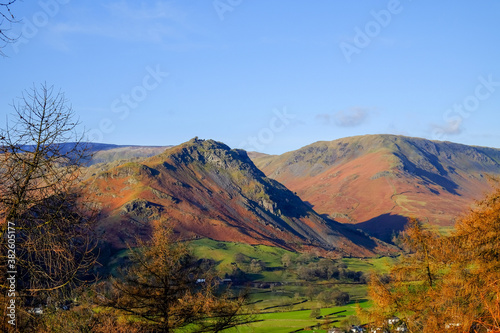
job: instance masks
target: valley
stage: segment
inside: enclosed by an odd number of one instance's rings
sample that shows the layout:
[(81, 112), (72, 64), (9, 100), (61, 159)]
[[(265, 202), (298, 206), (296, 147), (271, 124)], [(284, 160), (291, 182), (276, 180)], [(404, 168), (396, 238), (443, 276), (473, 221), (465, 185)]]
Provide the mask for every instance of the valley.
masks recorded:
[[(92, 188), (103, 208), (98, 230), (105, 243), (101, 263), (113, 274), (116, 268), (127, 264), (127, 247), (137, 234), (146, 239), (153, 221), (170, 226), (179, 240), (188, 242), (195, 256), (211, 262), (220, 278), (228, 280), (235, 292), (248, 291), (248, 310), (253, 309), (259, 313), (253, 323), (237, 329), (244, 332), (290, 332), (308, 328), (320, 332), (329, 325), (344, 327), (357, 318), (357, 307), (370, 308), (366, 283), (371, 273), (386, 274), (396, 259), (400, 250), (390, 243), (412, 217), (445, 231), (453, 227), (454, 218), (469, 208), (473, 201), (491, 188), (488, 178), (500, 174), (500, 150), (396, 136), (382, 135), (349, 138), (328, 142), (319, 142), (292, 152), (277, 156), (253, 153), (232, 149), (217, 141), (194, 139), (178, 146), (146, 149), (122, 147), (96, 153), (107, 162), (91, 163), (85, 182)], [(349, 295), (348, 303), (335, 305), (334, 296), (340, 293)], [(311, 311), (319, 311), (319, 316), (311, 317)]]

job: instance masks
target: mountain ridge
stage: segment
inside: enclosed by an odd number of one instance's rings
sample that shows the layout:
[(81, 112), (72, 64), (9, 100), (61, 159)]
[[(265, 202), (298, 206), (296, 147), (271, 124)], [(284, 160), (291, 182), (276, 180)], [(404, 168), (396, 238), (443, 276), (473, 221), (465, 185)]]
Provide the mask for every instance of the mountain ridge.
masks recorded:
[[(178, 154), (168, 167), (174, 168), (176, 163), (201, 163), (224, 169), (239, 159), (245, 163), (250, 176), (260, 178), (264, 176), (278, 181), (294, 192), (324, 218), (350, 224), (386, 241), (390, 241), (393, 233), (402, 230), (409, 217), (414, 217), (439, 227), (452, 227), (455, 217), (463, 212), (477, 199), (492, 188), (488, 181), (489, 175), (500, 175), (500, 149), (467, 145), (445, 141), (436, 141), (413, 137), (384, 134), (348, 137), (331, 141), (319, 141), (296, 150), (279, 155), (270, 155), (233, 149), (223, 144), (219, 148), (226, 152), (223, 157), (211, 154), (205, 156), (203, 151), (191, 150), (190, 145), (205, 142), (212, 144), (217, 141), (195, 139), (177, 146), (158, 146), (153, 149), (137, 147), (119, 147), (106, 150), (104, 160), (112, 163), (94, 163), (94, 174), (103, 172), (108, 168), (122, 165), (129, 155), (133, 157), (130, 161), (141, 164), (148, 159)], [(254, 206), (278, 214), (277, 203), (264, 196), (252, 201)], [(210, 178), (222, 188), (231, 185), (227, 178), (222, 180), (211, 174)], [(233, 165), (240, 178), (245, 178), (244, 171)], [(248, 169), (250, 163), (257, 166), (259, 170)]]
[(280, 183), (267, 177), (256, 167), (244, 150), (231, 149), (225, 144), (211, 140), (200, 140), (195, 138), (185, 143), (171, 148), (155, 156), (139, 161), (112, 166), (95, 174), (87, 180), (93, 187), (93, 191), (101, 200), (103, 207), (103, 218), (100, 223), (100, 233), (115, 247), (122, 247), (136, 234), (146, 233), (152, 221), (159, 221), (170, 226), (185, 239), (203, 237), (226, 241), (238, 241), (254, 244), (272, 245), (290, 249), (316, 248), (340, 255), (371, 256), (377, 253), (388, 253), (394, 250), (390, 246), (334, 221), (321, 217), (297, 196)]
[(292, 190), (297, 192), (300, 197), (311, 204), (317, 212), (346, 223), (354, 224), (373, 235), (388, 241), (393, 231), (400, 231), (408, 218), (414, 217), (442, 227), (452, 226), (454, 217), (466, 210), (474, 200), (479, 198), (492, 187), (487, 182), (488, 175), (500, 175), (500, 149), (485, 147), (471, 146), (445, 141), (433, 141), (424, 139), (393, 135), (368, 135), (345, 138), (331, 141), (320, 141), (281, 155), (256, 156), (253, 161), (268, 176), (279, 181)]

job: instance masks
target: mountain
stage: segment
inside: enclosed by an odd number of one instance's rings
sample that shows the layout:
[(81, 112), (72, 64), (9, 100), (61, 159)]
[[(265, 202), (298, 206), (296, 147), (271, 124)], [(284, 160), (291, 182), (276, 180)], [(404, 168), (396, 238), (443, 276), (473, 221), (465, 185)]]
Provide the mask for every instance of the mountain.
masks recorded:
[(267, 176), (280, 182), (296, 193), (319, 213), (344, 223), (350, 223), (370, 234), (385, 240), (390, 240), (393, 231), (402, 230), (409, 217), (416, 217), (423, 221), (442, 227), (452, 226), (456, 216), (469, 208), (474, 199), (481, 198), (486, 191), (491, 190), (487, 175), (500, 175), (500, 149), (470, 146), (448, 142), (431, 141), (423, 139), (392, 135), (368, 135), (341, 139), (329, 142), (317, 142), (297, 150), (280, 155), (254, 156), (253, 161)]
[(195, 140), (167, 149), (161, 154), (136, 162), (129, 162), (122, 164), (110, 163), (108, 168), (101, 164), (99, 171), (86, 180), (103, 208), (99, 228), (102, 237), (116, 248), (122, 248), (137, 235), (146, 235), (154, 221), (167, 224), (184, 239), (203, 237), (224, 241), (233, 241), (277, 246), (288, 249), (322, 249), (340, 255), (369, 256), (379, 253), (392, 252), (393, 248), (354, 229), (320, 216), (296, 195), (278, 182), (265, 176), (252, 162), (245, 151), (230, 148), (223, 144), (212, 140)]
[[(127, 160), (135, 158), (139, 158), (150, 157), (161, 153), (166, 149), (173, 146), (148, 146), (126, 145), (120, 145), (97, 143), (84, 142), (83, 144), (88, 148), (88, 153), (92, 155), (87, 164), (88, 165), (93, 165), (99, 163), (107, 163), (120, 160)], [(66, 143), (69, 150), (75, 143)]]

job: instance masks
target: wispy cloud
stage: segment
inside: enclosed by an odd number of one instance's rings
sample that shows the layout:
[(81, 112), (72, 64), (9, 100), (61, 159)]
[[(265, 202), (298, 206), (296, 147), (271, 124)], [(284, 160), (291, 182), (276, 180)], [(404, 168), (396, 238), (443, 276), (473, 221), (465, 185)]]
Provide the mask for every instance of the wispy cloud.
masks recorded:
[(329, 114), (317, 114), (315, 118), (321, 123), (325, 125), (327, 125), (331, 124), (331, 115)]
[(358, 107), (354, 107), (347, 110), (341, 110), (336, 112), (332, 114), (320, 114), (316, 115), (316, 119), (322, 123), (326, 125), (334, 124), (340, 127), (353, 127), (358, 126), (364, 123), (367, 119), (369, 115), (369, 110), (365, 108)]
[[(193, 35), (200, 35), (204, 32), (188, 23), (186, 12), (168, 1), (140, 2), (120, 0), (91, 8), (95, 12), (86, 15), (86, 21), (73, 20), (65, 22), (59, 22), (51, 27), (55, 40), (70, 40), (71, 35), (78, 34), (113, 39), (129, 42), (153, 43), (167, 46), (187, 43), (191, 45)], [(92, 14), (94, 18), (89, 20)]]
[(458, 117), (452, 121), (450, 121), (445, 125), (441, 125), (431, 124), (432, 131), (434, 132), (438, 132), (445, 135), (457, 135), (462, 134), (463, 130), (462, 123), (463, 123), (463, 119)]
[(181, 11), (170, 2), (166, 1), (144, 2), (139, 3), (121, 0), (123, 1), (120, 1), (108, 4), (102, 6), (114, 15), (120, 18), (124, 19), (140, 21), (160, 19), (165, 19), (175, 21), (183, 21), (186, 16), (185, 12)]

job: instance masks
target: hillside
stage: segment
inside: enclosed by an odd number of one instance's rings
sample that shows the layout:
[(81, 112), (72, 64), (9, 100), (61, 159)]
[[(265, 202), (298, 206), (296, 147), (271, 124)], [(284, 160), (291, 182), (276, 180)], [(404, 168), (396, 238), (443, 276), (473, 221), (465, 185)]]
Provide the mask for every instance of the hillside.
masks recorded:
[(500, 149), (469, 146), (448, 142), (429, 141), (424, 139), (390, 135), (368, 135), (341, 139), (329, 142), (318, 142), (294, 151), (277, 156), (255, 156), (253, 161), (267, 176), (280, 182), (296, 193), (319, 213), (344, 223), (351, 223), (373, 235), (389, 241), (394, 230), (401, 230), (409, 217), (415, 217), (441, 227), (453, 226), (455, 216), (469, 208), (474, 199), (480, 198), (487, 191), (491, 189), (487, 175), (500, 175)]
[[(121, 165), (109, 164), (109, 169), (101, 171), (87, 179), (103, 208), (103, 214), (99, 227), (102, 237), (116, 248), (122, 248), (137, 235), (147, 235), (151, 222), (156, 221), (168, 224), (184, 239), (206, 237), (216, 240), (278, 246), (287, 249), (319, 249), (329, 251), (333, 255), (344, 255), (365, 256), (392, 251), (387, 245), (332, 220), (321, 217), (297, 196), (275, 180), (268, 178), (256, 167), (243, 150), (232, 149), (221, 143), (210, 140), (200, 140), (196, 139), (166, 150), (162, 153), (139, 162), (129, 162)], [(102, 165), (101, 170), (107, 166)]]

